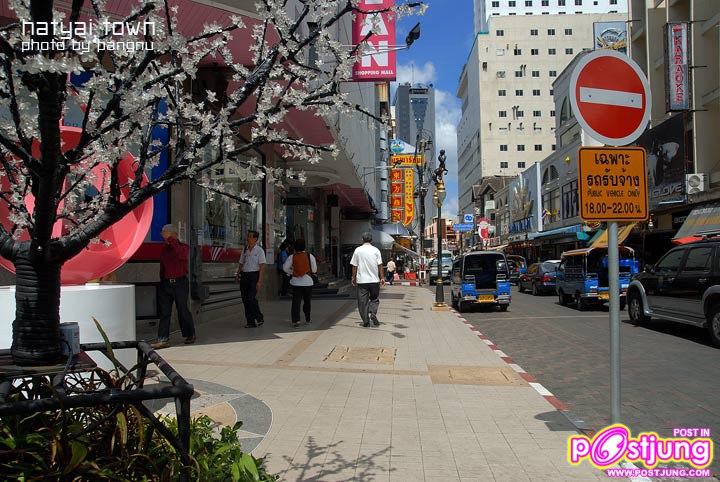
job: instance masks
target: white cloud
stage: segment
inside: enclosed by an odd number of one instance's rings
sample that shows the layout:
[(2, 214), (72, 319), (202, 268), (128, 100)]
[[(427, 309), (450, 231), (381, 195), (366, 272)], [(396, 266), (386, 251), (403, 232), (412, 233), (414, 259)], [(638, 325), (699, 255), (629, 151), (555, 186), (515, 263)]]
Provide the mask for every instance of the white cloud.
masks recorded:
[(407, 64), (399, 64), (397, 67), (397, 82), (402, 83), (409, 82), (413, 84), (417, 83), (424, 84), (434, 83), (436, 76), (436, 71), (433, 63), (428, 61), (423, 66), (417, 66), (413, 63)]
[[(459, 201), (458, 196), (458, 184), (457, 180), (458, 172), (457, 147), (457, 126), (461, 117), (461, 107), (460, 100), (452, 93), (435, 87), (435, 148), (437, 157), (440, 149), (444, 149), (447, 158), (446, 165), (449, 172), (446, 177), (446, 186), (448, 194), (444, 206), (444, 216), (453, 217), (457, 214)], [(434, 64), (429, 61), (419, 67), (412, 64), (399, 64), (397, 68), (397, 83), (407, 82), (425, 84), (430, 84), (436, 82), (436, 70)]]

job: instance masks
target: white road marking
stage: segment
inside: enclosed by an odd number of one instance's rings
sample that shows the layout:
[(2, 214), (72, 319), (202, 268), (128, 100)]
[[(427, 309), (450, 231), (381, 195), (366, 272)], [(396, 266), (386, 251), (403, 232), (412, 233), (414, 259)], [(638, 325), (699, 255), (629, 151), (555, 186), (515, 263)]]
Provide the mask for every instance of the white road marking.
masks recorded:
[(518, 373), (526, 373), (524, 369), (518, 365), (514, 363), (510, 363), (512, 364), (508, 364), (512, 369)]
[(503, 352), (504, 351), (498, 350), (494, 350), (497, 355), (501, 357), (508, 357), (508, 355)]
[(642, 109), (642, 96), (641, 94), (622, 91), (584, 87), (580, 87), (580, 93), (579, 98), (580, 102), (609, 105)]
[(544, 386), (538, 383), (534, 382), (529, 382), (529, 385), (535, 389), (538, 393), (544, 396), (554, 396), (551, 392), (547, 390)]

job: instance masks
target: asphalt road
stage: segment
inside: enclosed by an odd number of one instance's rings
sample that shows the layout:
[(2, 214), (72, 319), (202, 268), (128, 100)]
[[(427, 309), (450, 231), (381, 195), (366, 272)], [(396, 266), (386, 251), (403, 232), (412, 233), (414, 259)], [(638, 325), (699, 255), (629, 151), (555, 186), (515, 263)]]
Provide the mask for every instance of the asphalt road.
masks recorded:
[[(597, 430), (610, 424), (609, 322), (607, 308), (581, 312), (573, 308), (560, 306), (556, 296), (535, 296), (519, 293), (514, 286), (512, 302), (508, 312), (477, 310), (464, 313), (465, 317), (501, 349), (569, 407), (569, 411), (589, 428)], [(646, 326), (634, 326), (628, 319), (627, 310), (621, 313), (621, 421), (630, 427), (633, 433), (652, 430), (667, 437), (675, 427), (708, 427), (717, 445), (720, 440), (720, 350), (712, 346), (704, 330), (684, 325), (653, 320)], [(720, 473), (720, 456), (716, 455), (712, 468), (714, 474)], [(446, 285), (446, 300), (451, 299)]]

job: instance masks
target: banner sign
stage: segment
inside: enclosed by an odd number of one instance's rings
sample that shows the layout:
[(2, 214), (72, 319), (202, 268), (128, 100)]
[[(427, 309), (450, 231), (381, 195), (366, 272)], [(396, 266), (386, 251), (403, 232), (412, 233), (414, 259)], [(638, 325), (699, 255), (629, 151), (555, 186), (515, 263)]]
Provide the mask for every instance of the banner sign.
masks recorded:
[(390, 158), (390, 163), (394, 166), (398, 165), (407, 166), (420, 166), (424, 165), (424, 155), (419, 155), (415, 156), (411, 154), (404, 154), (402, 155), (392, 155)]
[(471, 221), (471, 223), (459, 223), (453, 224), (453, 230), (459, 232), (469, 232), (473, 231), (474, 227), (474, 225)]
[(402, 222), (404, 219), (404, 184), (403, 169), (390, 169), (390, 198), (391, 218), (392, 222)]
[(396, 79), (396, 64), (395, 39), (396, 33), (395, 12), (372, 13), (394, 6), (394, 0), (359, 0), (357, 7), (361, 11), (370, 13), (356, 13), (353, 20), (352, 33), (352, 45), (357, 45), (365, 39), (365, 43), (359, 49), (360, 59), (353, 65), (352, 76), (354, 82), (386, 80), (392, 81)]
[(685, 176), (688, 171), (688, 166), (692, 166), (691, 154), (693, 149), (687, 149), (685, 127), (684, 114), (679, 113), (651, 129), (644, 132), (637, 141), (637, 145), (644, 147), (647, 152), (648, 170), (648, 182), (650, 209), (653, 210), (662, 205), (667, 205), (675, 203), (680, 204), (686, 201), (685, 182)]
[(413, 221), (414, 217), (414, 171), (411, 169), (404, 169), (404, 185), (405, 191), (404, 208), (404, 217), (403, 224), (407, 226)]
[(621, 53), (627, 53), (627, 23), (623, 21), (619, 22), (615, 21), (613, 22), (594, 22), (593, 27), (594, 49), (608, 49), (617, 51)]
[(689, 22), (671, 22), (665, 25), (665, 57), (666, 79), (666, 111), (678, 111), (691, 109), (690, 85), (690, 73), (688, 55), (690, 49)]
[(390, 150), (393, 154), (397, 154), (402, 153), (405, 147), (405, 145), (404, 141), (397, 139), (392, 139), (389, 141), (390, 145)]

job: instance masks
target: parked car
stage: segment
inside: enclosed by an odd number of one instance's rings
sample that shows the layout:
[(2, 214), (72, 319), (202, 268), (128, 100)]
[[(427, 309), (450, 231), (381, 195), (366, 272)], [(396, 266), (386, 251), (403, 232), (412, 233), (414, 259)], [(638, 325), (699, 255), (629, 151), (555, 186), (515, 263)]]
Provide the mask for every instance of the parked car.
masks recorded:
[[(607, 248), (584, 248), (564, 252), (556, 275), (556, 289), (560, 304), (565, 305), (572, 302), (578, 310), (584, 310), (591, 305), (603, 304), (609, 301), (609, 289)], [(624, 310), (626, 301), (626, 292), (632, 276), (638, 273), (638, 263), (634, 258), (634, 252), (630, 247), (619, 246), (619, 259), (620, 309)]]
[(497, 306), (503, 311), (507, 311), (511, 301), (509, 275), (506, 257), (503, 253), (492, 251), (480, 251), (467, 253), (455, 259), (452, 267), (451, 286), (451, 297), (453, 306), (460, 312), (472, 305)]
[[(441, 271), (443, 279), (443, 283), (449, 279), (451, 273), (452, 267), (452, 256), (443, 253), (441, 268)], [(433, 258), (428, 264), (427, 272), (427, 276), (430, 285), (436, 284), (437, 278), (437, 258)]]
[(538, 263), (535, 263), (529, 266), (526, 273), (520, 275), (518, 283), (518, 289), (521, 293), (528, 289), (534, 296), (550, 293), (555, 294), (556, 288), (556, 272), (561, 260), (549, 260)]
[(527, 264), (525, 258), (521, 256), (515, 255), (506, 255), (510, 277), (509, 279), (511, 283), (518, 284), (519, 278), (522, 274), (526, 273), (527, 269)]
[(654, 265), (645, 266), (645, 272), (636, 275), (628, 289), (628, 311), (630, 319), (636, 323), (645, 323), (652, 317), (706, 328), (713, 343), (720, 347), (720, 265), (720, 239), (714, 239), (695, 242), (671, 249)]

